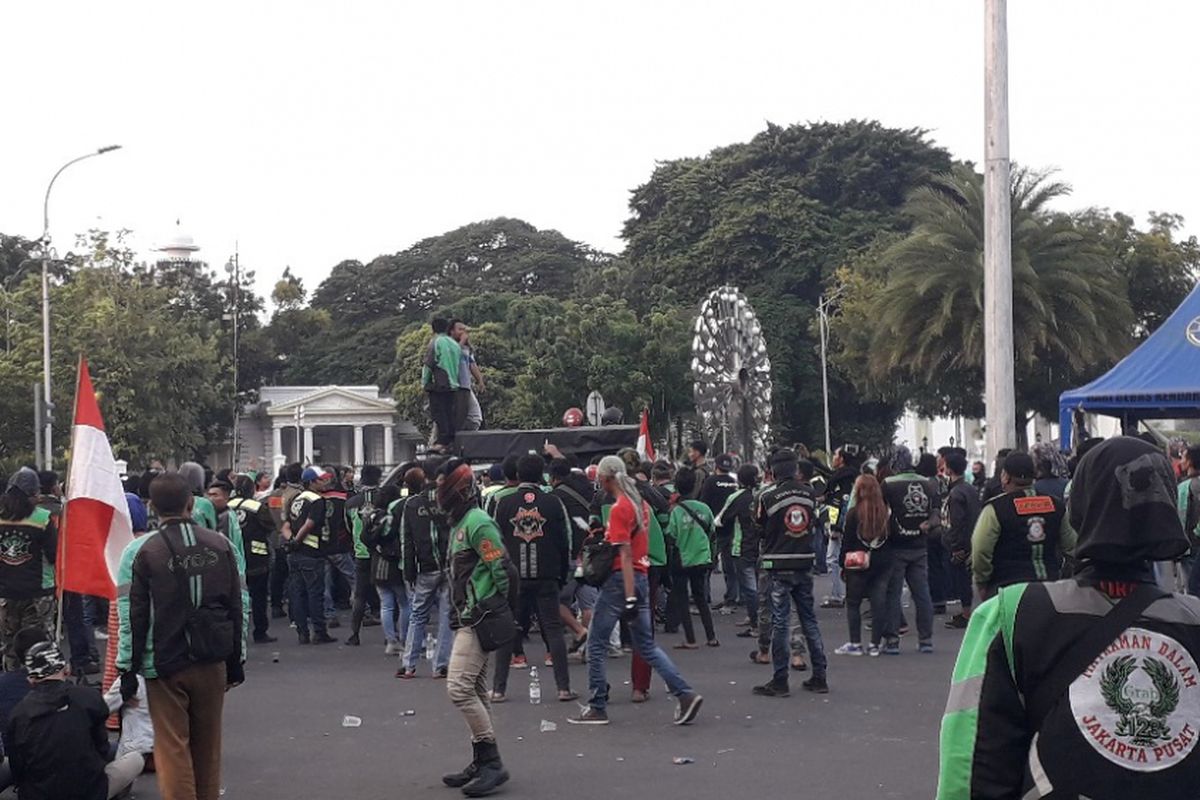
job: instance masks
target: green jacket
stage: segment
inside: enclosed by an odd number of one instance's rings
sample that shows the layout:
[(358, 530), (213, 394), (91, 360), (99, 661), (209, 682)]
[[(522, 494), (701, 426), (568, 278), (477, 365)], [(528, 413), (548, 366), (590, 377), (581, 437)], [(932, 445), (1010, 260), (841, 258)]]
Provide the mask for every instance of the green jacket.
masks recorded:
[(461, 348), (448, 334), (438, 334), (429, 345), (431, 352), (427, 353), (426, 362), (422, 369), (421, 387), (427, 391), (432, 391), (459, 390), (459, 374), (461, 355)]
[[(679, 551), (681, 564), (685, 568), (710, 565), (713, 559), (709, 533), (713, 530), (714, 517), (708, 506), (699, 500), (682, 500), (672, 510), (666, 536), (672, 540)], [(700, 524), (680, 505), (684, 505), (705, 523)]]
[(199, 496), (194, 496), (193, 501), (192, 518), (195, 523), (200, 526), (212, 530), (217, 530), (217, 513), (213, 504), (207, 497)]
[(453, 526), (450, 533), (449, 556), (449, 574), (453, 625), (458, 628), (476, 622), (477, 609), (496, 595), (507, 599), (518, 583), (515, 567), (510, 560), (499, 529), (495, 522), (481, 509), (472, 508)]

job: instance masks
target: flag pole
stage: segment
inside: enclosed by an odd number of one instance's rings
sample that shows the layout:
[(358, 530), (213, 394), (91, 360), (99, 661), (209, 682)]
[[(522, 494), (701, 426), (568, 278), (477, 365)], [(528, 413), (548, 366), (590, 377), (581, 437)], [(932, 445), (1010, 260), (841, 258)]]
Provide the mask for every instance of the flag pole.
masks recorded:
[(55, 642), (61, 644), (64, 615), (64, 593), (66, 562), (65, 556), (67, 543), (66, 535), (69, 492), (68, 482), (71, 472), (71, 466), (76, 450), (75, 446), (76, 428), (74, 422), (77, 417), (82, 371), (85, 356), (81, 353), (78, 359), (76, 389), (73, 407), (70, 446), (67, 461), (65, 480), (63, 481), (64, 493), (63, 509), (59, 519), (58, 548), (56, 555), (56, 573), (55, 578), (58, 598), (56, 616)]

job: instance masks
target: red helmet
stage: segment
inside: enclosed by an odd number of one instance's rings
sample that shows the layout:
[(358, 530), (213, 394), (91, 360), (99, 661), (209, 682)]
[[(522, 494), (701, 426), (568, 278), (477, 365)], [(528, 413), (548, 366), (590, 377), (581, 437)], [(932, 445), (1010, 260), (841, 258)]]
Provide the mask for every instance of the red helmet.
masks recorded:
[(565, 411), (562, 418), (563, 427), (580, 427), (584, 419), (584, 414), (582, 410), (576, 407), (571, 407)]
[(474, 499), (476, 492), (476, 484), (474, 474), (469, 464), (463, 462), (440, 477), (436, 489), (436, 498), (437, 504), (443, 511), (448, 513), (466, 507)]
[(598, 472), (598, 466), (594, 464), (587, 466), (585, 473), (588, 480), (594, 483), (596, 479)]

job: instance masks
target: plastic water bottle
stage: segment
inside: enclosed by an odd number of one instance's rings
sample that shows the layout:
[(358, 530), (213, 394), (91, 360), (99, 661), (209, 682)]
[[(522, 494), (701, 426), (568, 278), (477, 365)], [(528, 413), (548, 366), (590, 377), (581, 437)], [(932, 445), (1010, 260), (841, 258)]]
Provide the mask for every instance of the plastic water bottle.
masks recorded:
[(536, 666), (530, 668), (530, 677), (529, 692), (530, 704), (541, 704), (541, 689), (539, 676)]
[(431, 633), (427, 633), (425, 641), (425, 657), (428, 662), (433, 663), (436, 653), (437, 640)]

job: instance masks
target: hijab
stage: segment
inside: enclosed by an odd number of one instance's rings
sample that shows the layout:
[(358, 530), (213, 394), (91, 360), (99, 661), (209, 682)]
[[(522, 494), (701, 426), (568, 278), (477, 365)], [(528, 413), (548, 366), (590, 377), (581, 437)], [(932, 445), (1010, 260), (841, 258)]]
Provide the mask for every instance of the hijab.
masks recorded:
[(1189, 546), (1177, 512), (1175, 479), (1170, 464), (1164, 454), (1152, 445), (1133, 437), (1116, 437), (1105, 441), (1087, 453), (1080, 461), (1073, 481), (1068, 512), (1071, 525), (1079, 535), (1074, 555), (1078, 561), (1134, 565), (1142, 562), (1172, 560), (1186, 553)]

